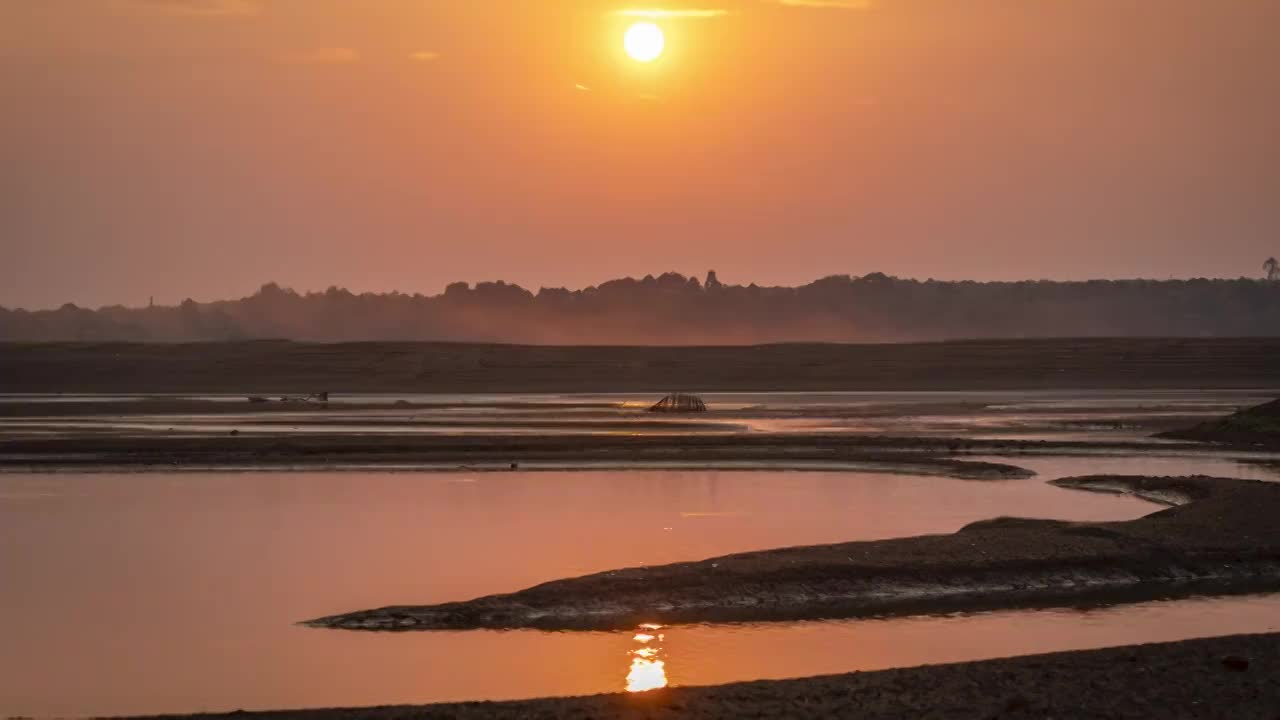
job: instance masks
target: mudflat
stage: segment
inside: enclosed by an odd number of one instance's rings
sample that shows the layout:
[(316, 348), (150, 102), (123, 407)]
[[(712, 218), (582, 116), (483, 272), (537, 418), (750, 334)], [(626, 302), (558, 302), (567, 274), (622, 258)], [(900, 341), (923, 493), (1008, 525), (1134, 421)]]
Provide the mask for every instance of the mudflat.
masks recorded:
[(1280, 704), (1280, 634), (1263, 634), (1059, 653), (984, 661), (787, 680), (748, 682), (717, 686), (665, 689), (641, 693), (505, 702), (482, 702), (356, 709), (306, 710), (202, 716), (208, 718), (261, 718), (265, 720), (395, 720), (420, 719), (497, 720), (507, 719), (584, 720), (588, 718), (695, 718), (701, 720), (755, 718), (946, 718), (955, 720), (1005, 718), (1179, 719), (1274, 720)]
[(429, 606), (392, 606), (315, 619), (307, 624), (330, 628), (395, 631), (490, 628), (619, 629), (646, 623), (666, 624), (734, 620), (772, 620), (934, 612), (973, 607), (1008, 608), (1083, 601), (1138, 600), (1213, 592), (1244, 592), (1280, 588), (1280, 484), (1208, 477), (1154, 478), (1128, 476), (1090, 476), (1052, 481), (1057, 485), (1087, 491), (1129, 493), (1172, 507), (1132, 521), (1092, 523), (1002, 518), (972, 524), (953, 534), (747, 552), (695, 562), (622, 569), (551, 582), (512, 593)]
[(585, 392), (927, 390), (1129, 388), (1235, 388), (1280, 387), (1280, 338), (1202, 339), (1080, 339), (985, 340), (908, 344), (795, 344), (728, 347), (571, 347), (397, 342), (331, 344), (267, 341), (179, 344), (93, 343), (0, 343), (0, 392), (192, 393), (433, 392)]

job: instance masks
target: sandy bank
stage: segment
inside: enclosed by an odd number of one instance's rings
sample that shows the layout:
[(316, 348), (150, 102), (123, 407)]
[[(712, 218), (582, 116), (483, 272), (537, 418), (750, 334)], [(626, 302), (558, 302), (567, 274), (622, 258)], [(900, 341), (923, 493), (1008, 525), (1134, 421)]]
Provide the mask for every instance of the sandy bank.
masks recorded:
[(695, 562), (617, 570), (542, 584), (519, 592), (431, 606), (394, 606), (316, 619), (313, 626), (365, 630), (418, 630), (488, 628), (604, 629), (633, 627), (642, 622), (675, 623), (727, 620), (774, 620), (804, 617), (841, 617), (938, 611), (958, 607), (1013, 607), (1114, 598), (1137, 600), (1206, 592), (1234, 592), (1280, 588), (1280, 484), (1204, 477), (1172, 478), (1099, 476), (1056, 481), (1065, 487), (1108, 492), (1128, 492), (1180, 505), (1128, 522), (1084, 523), (1006, 518), (975, 523), (954, 534), (742, 553)]

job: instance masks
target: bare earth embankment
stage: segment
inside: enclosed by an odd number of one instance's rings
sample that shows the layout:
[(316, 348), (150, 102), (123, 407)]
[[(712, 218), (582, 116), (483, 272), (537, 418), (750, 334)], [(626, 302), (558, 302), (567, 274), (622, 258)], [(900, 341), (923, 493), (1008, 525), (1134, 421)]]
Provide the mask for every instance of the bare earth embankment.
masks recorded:
[(207, 718), (259, 718), (263, 720), (507, 720), (663, 719), (736, 720), (743, 718), (817, 718), (986, 720), (993, 718), (1183, 719), (1275, 720), (1280, 704), (1280, 634), (1228, 637), (831, 676), (659, 690), (636, 695), (616, 694), (589, 697), (333, 710), (312, 710), (201, 716)]
[(327, 344), (269, 341), (190, 344), (83, 343), (0, 343), (0, 393), (193, 393), (430, 392), (577, 392), (947, 390), (1124, 388), (1237, 388), (1280, 387), (1280, 338), (1204, 339), (1078, 339), (965, 341), (911, 344), (801, 344), (723, 347), (562, 347), (400, 342)]
[(1163, 438), (1203, 442), (1240, 447), (1280, 449), (1280, 399), (1254, 407), (1240, 410), (1224, 418), (1202, 423), (1190, 428), (1160, 433)]
[(1096, 476), (1055, 481), (1060, 486), (1092, 491), (1132, 493), (1174, 507), (1128, 522), (1078, 523), (1007, 518), (975, 523), (953, 534), (741, 553), (697, 562), (623, 569), (547, 583), (517, 592), (431, 606), (393, 606), (317, 619), (308, 624), (321, 627), (369, 630), (418, 630), (483, 628), (618, 629), (649, 622), (664, 624), (732, 620), (770, 620), (927, 612), (969, 607), (1012, 607), (1119, 599), (1137, 600), (1212, 592), (1241, 592), (1280, 588), (1280, 484), (1230, 479)]

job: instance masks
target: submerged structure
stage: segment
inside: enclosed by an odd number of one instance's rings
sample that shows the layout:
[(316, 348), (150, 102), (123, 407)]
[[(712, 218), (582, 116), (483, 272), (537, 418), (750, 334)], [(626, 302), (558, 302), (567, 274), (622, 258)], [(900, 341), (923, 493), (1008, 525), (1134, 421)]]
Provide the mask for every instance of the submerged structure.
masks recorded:
[(678, 413), (695, 413), (708, 411), (704, 402), (698, 395), (678, 393), (672, 393), (664, 398), (649, 409), (650, 412)]

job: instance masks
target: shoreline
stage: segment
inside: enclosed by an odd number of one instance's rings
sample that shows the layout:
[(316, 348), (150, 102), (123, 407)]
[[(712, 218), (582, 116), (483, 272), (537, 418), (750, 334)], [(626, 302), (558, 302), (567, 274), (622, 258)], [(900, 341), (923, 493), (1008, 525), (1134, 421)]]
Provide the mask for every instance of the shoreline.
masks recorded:
[(153, 719), (366, 720), (499, 720), (533, 718), (560, 720), (595, 718), (735, 720), (745, 717), (856, 717), (863, 718), (944, 717), (957, 719), (1074, 717), (1105, 718), (1218, 718), (1236, 720), (1274, 720), (1280, 701), (1280, 634), (1272, 633), (1062, 652), (999, 659), (782, 680), (748, 681), (715, 686), (670, 688), (640, 693), (495, 702), (474, 702), (339, 709), (290, 710), (157, 716)]

